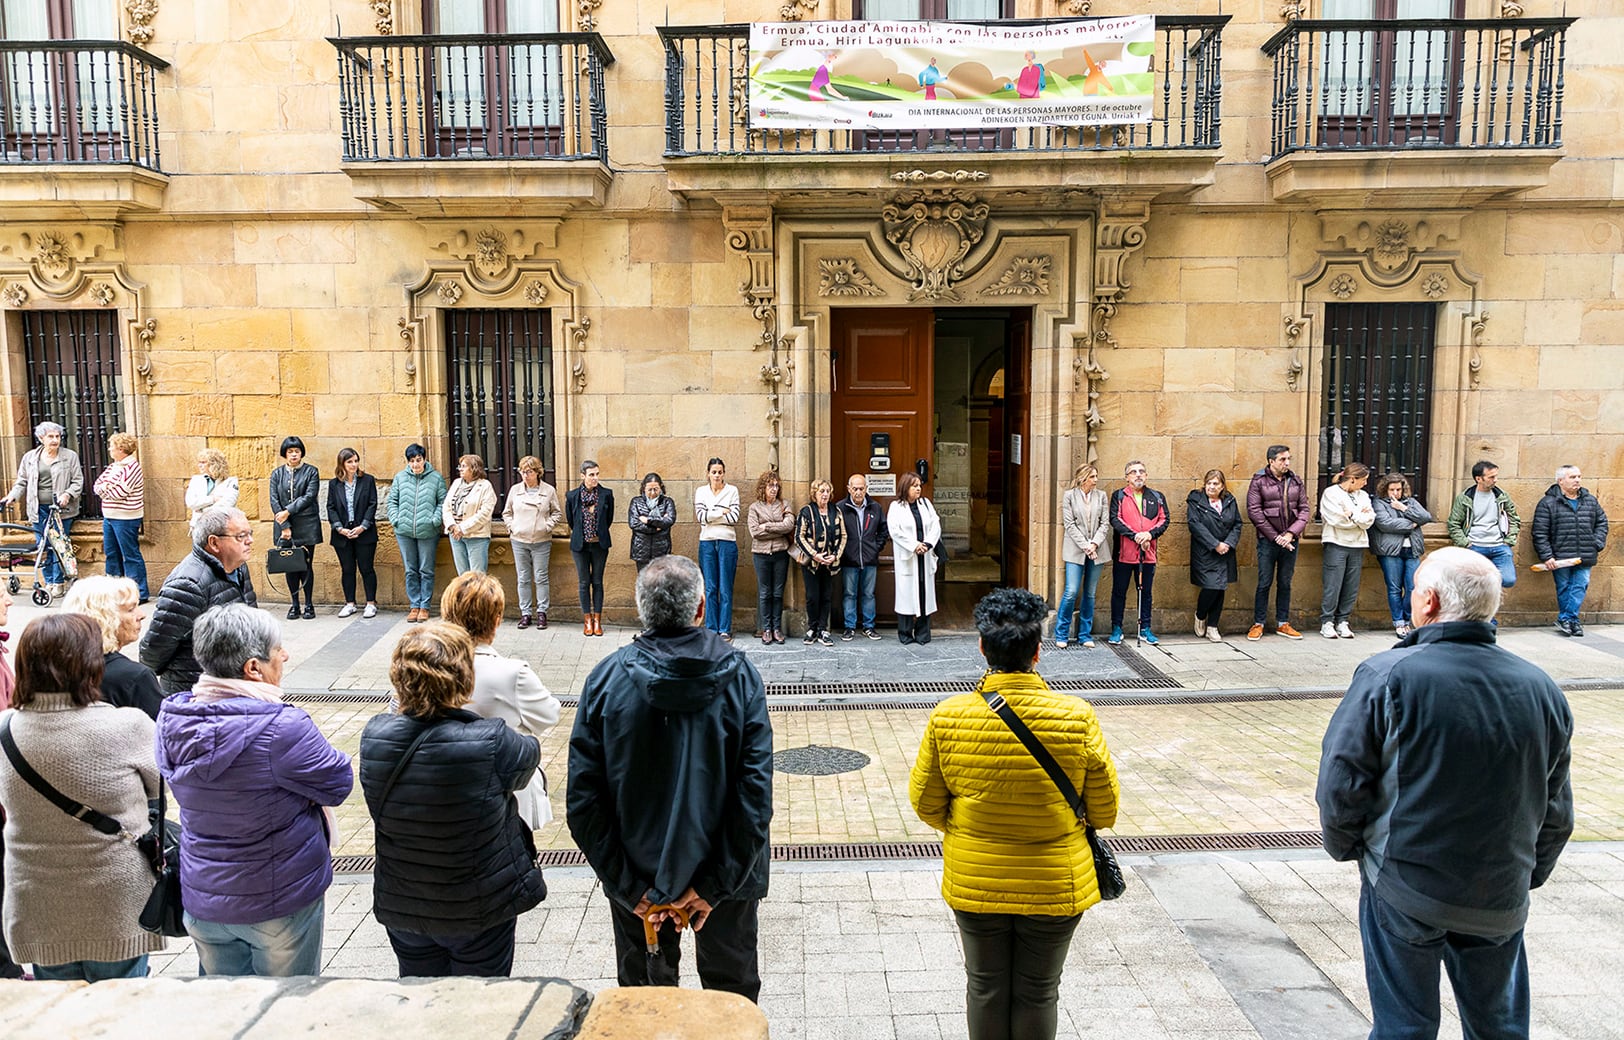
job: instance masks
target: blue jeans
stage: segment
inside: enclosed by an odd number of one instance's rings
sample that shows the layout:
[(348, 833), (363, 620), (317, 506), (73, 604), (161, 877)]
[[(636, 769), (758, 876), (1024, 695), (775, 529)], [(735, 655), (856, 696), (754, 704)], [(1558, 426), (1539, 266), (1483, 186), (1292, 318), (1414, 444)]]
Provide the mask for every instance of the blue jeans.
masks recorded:
[(731, 539), (702, 540), (699, 544), (699, 563), (704, 582), (706, 601), (705, 628), (718, 633), (732, 633), (732, 600), (737, 558), (737, 543)]
[(148, 956), (144, 955), (126, 960), (109, 962), (91, 961), (78, 961), (55, 965), (35, 965), (33, 972), (35, 979), (54, 981), (78, 981), (93, 982), (130, 978), (144, 978), (149, 975)]
[(451, 541), (454, 562), (459, 575), (472, 570), (484, 573), (488, 571), (489, 537), (479, 538), (462, 537)]
[[(43, 559), (42, 580), (48, 584), (59, 584), (66, 582), (66, 576), (57, 554), (47, 545)], [(41, 504), (34, 528), (38, 544), (44, 542), (44, 534), (49, 516), (49, 507)], [(71, 538), (71, 531), (75, 518), (63, 518), (62, 522), (64, 534)]]
[(1378, 562), (1384, 575), (1391, 617), (1395, 625), (1412, 620), (1409, 597), (1414, 588), (1414, 576), (1420, 562), (1407, 547), (1397, 556), (1377, 556)]
[(1471, 550), (1490, 559), (1500, 571), (1502, 588), (1512, 588), (1516, 583), (1517, 577), (1513, 552), (1510, 546), (1502, 544), (1490, 546), (1476, 545), (1468, 546)]
[(1587, 564), (1558, 569), (1552, 572), (1555, 585), (1559, 620), (1577, 622), (1579, 618), (1579, 611), (1588, 589), (1592, 567)]
[(876, 612), (876, 585), (878, 566), (874, 564), (860, 567), (847, 565), (842, 570), (844, 591), (843, 604), (844, 626), (846, 630), (857, 630), (859, 617), (861, 615), (861, 630), (868, 631), (874, 629)]
[(1257, 542), (1258, 582), (1255, 594), (1253, 623), (1260, 625), (1267, 623), (1267, 611), (1271, 587), (1277, 586), (1275, 609), (1277, 626), (1289, 623), (1292, 584), (1296, 562), (1299, 554), (1296, 548), (1288, 550), (1268, 538), (1259, 538)]
[(325, 899), (317, 897), (312, 903), (290, 915), (254, 924), (232, 925), (201, 921), (188, 912), (184, 914), (184, 923), (196, 946), (200, 976), (243, 976), (252, 975), (272, 977), (312, 976), (320, 974)]
[(137, 540), (143, 524), (142, 519), (124, 520), (103, 518), (105, 573), (110, 576), (120, 576), (130, 578), (136, 582), (141, 600), (147, 600), (149, 596), (146, 566)]
[(405, 586), (410, 608), (427, 609), (432, 601), (435, 585), (435, 560), (439, 535), (420, 538), (397, 535), (397, 543), (401, 554), (405, 575)]
[(1396, 910), (1362, 883), (1359, 912), (1366, 976), (1374, 1016), (1369, 1040), (1434, 1040), (1440, 1027), (1439, 987), (1440, 961), (1447, 970), (1458, 1005), (1464, 1040), (1528, 1038), (1530, 1018), (1529, 977), (1522, 930), (1506, 936), (1484, 937), (1436, 928)]
[[(1092, 637), (1097, 586), (1103, 571), (1103, 564), (1097, 560), (1087, 560), (1082, 563), (1066, 562), (1064, 585), (1054, 629), (1055, 642), (1067, 642), (1072, 631), (1071, 622), (1075, 604), (1078, 621), (1075, 631), (1079, 639), (1086, 640)], [(1081, 589), (1081, 601), (1077, 601)]]

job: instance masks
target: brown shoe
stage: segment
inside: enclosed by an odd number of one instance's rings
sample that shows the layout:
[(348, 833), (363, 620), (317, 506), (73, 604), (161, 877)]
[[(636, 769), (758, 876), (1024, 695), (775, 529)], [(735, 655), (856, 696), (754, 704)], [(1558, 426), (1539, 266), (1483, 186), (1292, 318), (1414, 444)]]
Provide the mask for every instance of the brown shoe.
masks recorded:
[(594, 635), (592, 626), (593, 616), (590, 612), (583, 614), (583, 627), (582, 631), (584, 636), (590, 636)]
[(1249, 629), (1246, 638), (1250, 641), (1259, 641), (1264, 633), (1264, 625), (1261, 623), (1255, 623)]
[(1301, 633), (1288, 623), (1282, 623), (1277, 626), (1277, 634), (1293, 640), (1301, 640), (1303, 637)]
[(517, 627), (520, 630), (528, 629), (532, 623), (532, 617), (528, 614), (522, 614)]
[(546, 611), (540, 611), (537, 617), (536, 626), (539, 630), (544, 630), (548, 628), (548, 616)]
[(594, 612), (593, 617), (593, 634), (600, 637), (604, 635), (602, 624), (602, 617), (601, 613)]

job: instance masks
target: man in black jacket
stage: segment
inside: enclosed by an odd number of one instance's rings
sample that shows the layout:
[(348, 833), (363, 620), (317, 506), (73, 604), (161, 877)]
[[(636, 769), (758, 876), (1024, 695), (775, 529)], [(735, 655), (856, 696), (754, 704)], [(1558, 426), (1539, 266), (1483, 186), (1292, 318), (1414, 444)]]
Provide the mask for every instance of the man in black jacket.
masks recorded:
[(251, 524), (242, 510), (234, 509), (208, 509), (193, 524), (193, 551), (170, 572), (159, 593), (149, 627), (139, 646), (139, 660), (157, 675), (163, 695), (191, 689), (201, 671), (192, 650), (192, 631), (195, 620), (210, 607), (237, 602), (258, 606), (247, 564), (252, 551), (253, 537)]
[(860, 621), (862, 634), (873, 641), (880, 638), (875, 630), (876, 608), (876, 585), (879, 557), (888, 538), (887, 521), (878, 503), (867, 495), (866, 478), (859, 472), (848, 478), (848, 496), (837, 504), (847, 536), (840, 556), (844, 585), (844, 641), (853, 641)]
[[(755, 1001), (761, 989), (757, 948), (759, 900), (767, 894), (772, 793), (772, 735), (761, 677), (742, 653), (704, 628), (703, 580), (697, 564), (683, 556), (669, 555), (652, 560), (637, 577), (636, 601), (645, 629), (635, 642), (605, 657), (586, 679), (570, 742), (566, 815), (571, 834), (592, 865), (610, 901), (621, 986), (651, 985), (641, 918), (651, 907), (675, 904), (690, 912), (697, 950), (696, 963), (702, 986), (737, 993)], [(660, 944), (669, 977), (675, 980), (680, 938), (670, 916), (661, 925)]]
[(1565, 636), (1584, 636), (1579, 613), (1589, 585), (1591, 570), (1605, 546), (1608, 535), (1608, 518), (1596, 497), (1581, 486), (1582, 476), (1579, 467), (1565, 464), (1556, 470), (1556, 480), (1536, 505), (1533, 524), (1533, 540), (1537, 556), (1554, 578), (1558, 612), (1557, 628)]
[(1529, 1036), (1529, 977), (1523, 937), (1531, 889), (1545, 883), (1574, 826), (1574, 809), (1569, 774), (1572, 715), (1559, 687), (1539, 668), (1497, 647), (1489, 622), (1500, 604), (1500, 571), (1490, 559), (1464, 548), (1444, 547), (1425, 557), (1415, 575), (1411, 603), (1416, 628), (1395, 647), (1361, 664), (1324, 737), (1317, 792), (1325, 848), (1336, 861), (1358, 860), (1361, 877), (1360, 926), (1376, 1036), (1433, 1037), (1439, 1028), (1439, 961), (1447, 964), (1466, 1036)]

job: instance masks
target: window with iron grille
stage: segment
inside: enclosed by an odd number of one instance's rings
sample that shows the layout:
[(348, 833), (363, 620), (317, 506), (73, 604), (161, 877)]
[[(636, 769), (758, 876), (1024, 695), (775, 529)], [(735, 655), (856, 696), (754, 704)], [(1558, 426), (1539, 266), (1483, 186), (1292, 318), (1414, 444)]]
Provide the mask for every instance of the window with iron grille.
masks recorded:
[(1319, 474), (1320, 493), (1347, 463), (1361, 461), (1372, 467), (1371, 492), (1380, 475), (1394, 470), (1408, 475), (1417, 498), (1425, 500), (1437, 304), (1424, 303), (1336, 304), (1326, 304), (1326, 330)]
[(78, 453), (84, 469), (84, 489), (80, 516), (101, 517), (101, 505), (90, 487), (109, 462), (107, 437), (123, 429), (118, 316), (114, 310), (91, 311), (25, 311), (20, 314), (25, 361), (30, 435), (39, 422), (54, 421), (67, 429), (62, 444)]
[(444, 311), (451, 452), (448, 480), (456, 475), (455, 461), (464, 454), (480, 455), (499, 496), (518, 479), (518, 461), (528, 454), (541, 459), (545, 480), (555, 485), (550, 316), (547, 310), (468, 310)]

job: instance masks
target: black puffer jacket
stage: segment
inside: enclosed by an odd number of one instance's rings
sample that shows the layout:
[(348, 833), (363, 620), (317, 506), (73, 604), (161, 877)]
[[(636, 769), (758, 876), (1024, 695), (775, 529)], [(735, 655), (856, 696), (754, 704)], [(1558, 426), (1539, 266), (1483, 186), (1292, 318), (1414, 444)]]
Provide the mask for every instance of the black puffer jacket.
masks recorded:
[[(668, 496), (662, 495), (652, 502), (645, 494), (639, 494), (631, 500), (628, 512), (628, 522), (631, 532), (630, 556), (632, 560), (645, 563), (657, 557), (670, 554), (672, 550), (671, 529), (675, 522), (676, 514), (674, 501)], [(639, 516), (648, 519), (645, 525), (636, 522)]]
[[(1242, 524), (1239, 506), (1234, 496), (1226, 490), (1221, 497), (1222, 512), (1216, 512), (1210, 507), (1204, 488), (1189, 491), (1187, 498), (1188, 524), (1192, 542), (1190, 558), (1191, 584), (1203, 589), (1222, 590), (1237, 580), (1236, 546), (1241, 535)], [(1228, 551), (1221, 555), (1215, 549), (1219, 543), (1228, 544)]]
[(193, 655), (192, 632), (196, 619), (210, 607), (238, 602), (257, 607), (257, 600), (246, 564), (232, 576), (224, 570), (218, 559), (195, 547), (191, 553), (179, 563), (166, 579), (159, 593), (149, 627), (139, 646), (139, 661), (159, 676), (159, 685), (164, 695), (191, 689), (201, 670)]
[(1586, 489), (1580, 488), (1576, 504), (1567, 502), (1559, 484), (1553, 483), (1536, 505), (1533, 528), (1533, 541), (1538, 560), (1581, 558), (1582, 565), (1593, 566), (1607, 541), (1609, 525), (1607, 517), (1598, 500)]
[[(528, 784), (540, 761), (539, 741), (509, 728), (503, 720), (482, 718), (466, 710), (455, 709), (429, 720), (392, 713), (377, 715), (365, 726), (360, 743), (360, 781), (376, 833), (374, 916), (387, 927), (434, 937), (470, 935), (485, 931), (538, 905), (547, 895), (542, 872), (534, 863), (533, 835), (520, 819), (513, 793)], [(384, 787), (402, 757), (427, 726), (432, 729), (404, 767), (384, 804)]]
[(567, 814), (569, 829), (611, 898), (630, 910), (646, 892), (653, 903), (670, 902), (691, 886), (706, 902), (758, 899), (767, 895), (769, 825), (772, 814), (772, 735), (761, 676), (743, 654), (711, 632), (690, 627), (674, 631), (649, 631), (600, 662), (586, 680), (570, 742)]

